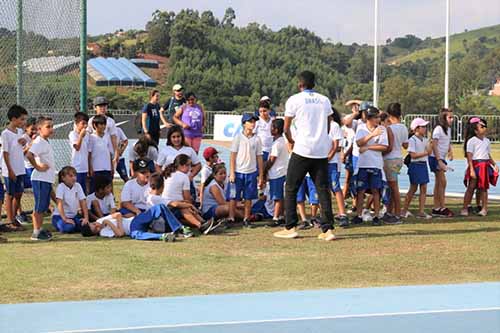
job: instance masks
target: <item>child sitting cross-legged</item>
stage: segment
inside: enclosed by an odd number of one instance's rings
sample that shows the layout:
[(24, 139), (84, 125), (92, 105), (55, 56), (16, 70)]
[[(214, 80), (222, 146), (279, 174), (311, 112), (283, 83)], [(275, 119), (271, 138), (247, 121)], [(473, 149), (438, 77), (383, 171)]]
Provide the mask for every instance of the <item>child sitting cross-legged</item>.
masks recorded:
[(87, 203), (89, 212), (89, 216), (91, 221), (95, 221), (98, 219), (108, 215), (113, 214), (117, 211), (114, 197), (112, 191), (112, 182), (108, 177), (97, 175), (94, 180), (95, 186), (95, 192), (91, 194), (87, 197)]

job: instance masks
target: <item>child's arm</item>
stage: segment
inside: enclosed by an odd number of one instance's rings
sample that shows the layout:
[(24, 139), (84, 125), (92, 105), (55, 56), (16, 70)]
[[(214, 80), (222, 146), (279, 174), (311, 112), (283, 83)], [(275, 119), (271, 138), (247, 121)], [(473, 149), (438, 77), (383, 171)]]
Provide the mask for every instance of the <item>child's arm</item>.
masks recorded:
[(473, 164), (473, 159), (472, 161), (473, 153), (467, 152), (466, 155), (469, 171), (470, 176), (472, 179), (476, 179), (477, 177)]
[(275, 162), (277, 158), (276, 156), (272, 156), (270, 155), (266, 163), (265, 164), (264, 176), (267, 177), (269, 170), (271, 169)]
[(235, 175), (236, 161), (237, 153), (235, 152), (231, 152), (230, 159), (230, 172), (229, 181), (233, 183), (235, 182)]
[[(119, 238), (120, 238), (126, 235), (125, 234), (122, 224), (120, 222), (121, 228), (114, 225), (114, 224), (107, 220), (103, 220), (103, 225), (108, 227), (113, 231), (114, 237)], [(117, 226), (118, 224), (118, 219), (117, 221)]]
[(119, 156), (121, 157), (123, 154), (128, 145), (128, 139), (126, 139), (120, 143)]
[(3, 158), (7, 167), (8, 171), (9, 177), (11, 180), (16, 180), (16, 176), (11, 166), (9, 155), (9, 153), (5, 151), (3, 153)]
[(224, 196), (216, 186), (212, 186), (210, 189), (210, 193), (211, 193), (218, 204), (218, 205), (222, 205), (221, 206), (226, 204), (226, 201)]
[(92, 152), (89, 152), (88, 155), (88, 173), (90, 177), (93, 177), (94, 175), (93, 167), (92, 162)]
[[(43, 163), (37, 163), (32, 152), (29, 151), (26, 155), (26, 157), (32, 165), (37, 171), (43, 172), (48, 170), (49, 168), (49, 166), (47, 164)], [(9, 179), (10, 177), (10, 173), (11, 169), (9, 169)], [(4, 159), (5, 157), (5, 152), (4, 154)]]
[(444, 158), (444, 156), (440, 156), (439, 153), (438, 142), (439, 144), (439, 139), (435, 138), (433, 138), (432, 143), (432, 150), (434, 154), (434, 156), (438, 162), (439, 168), (441, 170), (446, 170), (446, 165), (443, 163), (442, 158)]
[(59, 214), (61, 217), (64, 223), (69, 224), (75, 225), (75, 224), (74, 220), (66, 217), (64, 210), (63, 204), (63, 200), (58, 198), (57, 199), (57, 206)]
[(448, 157), (450, 161), (453, 161), (454, 158), (453, 153), (453, 149), (451, 143), (450, 143), (448, 151)]
[(126, 202), (121, 202), (121, 204), (122, 208), (126, 209), (130, 211), (136, 215), (142, 214), (141, 213), (141, 211), (133, 205), (131, 201), (124, 201)]
[(201, 170), (202, 166), (201, 167), (201, 163), (199, 163), (194, 165), (193, 165), (191, 169), (191, 172), (189, 176), (190, 180), (192, 181)]
[(383, 130), (381, 126), (378, 126), (374, 131), (363, 137), (355, 141), (359, 147), (365, 146), (371, 139), (380, 135), (383, 133)]
[(188, 202), (192, 202), (192, 198), (191, 195), (190, 190), (183, 190), (183, 199)]
[(339, 147), (339, 140), (333, 140), (332, 142), (332, 146), (329, 152), (327, 158), (329, 162), (335, 155), (336, 154)]
[(93, 200), (91, 203), (94, 213), (95, 211), (95, 216), (98, 218), (100, 218), (104, 216), (100, 207), (99, 202), (98, 200)]
[(259, 171), (259, 188), (263, 189), (265, 185), (264, 178), (264, 166), (263, 159), (262, 155), (257, 155), (257, 160)]
[(87, 205), (86, 199), (84, 199), (79, 201), (80, 205), (80, 209), (82, 210), (83, 214), (83, 218), (81, 221), (82, 225), (88, 224), (89, 222), (89, 213)]
[(388, 146), (386, 145), (376, 144), (374, 145), (368, 145), (370, 146), (365, 145), (361, 147), (360, 148), (360, 153), (363, 153), (369, 150), (382, 152), (386, 151)]
[(389, 127), (387, 127), (387, 131), (388, 143), (387, 149), (383, 152), (383, 155), (390, 154), (388, 153), (392, 152), (394, 143), (394, 135), (391, 128)]
[(81, 132), (80, 132), (77, 140), (73, 145), (76, 151), (80, 151), (82, 143), (87, 132), (86, 128), (83, 128)]

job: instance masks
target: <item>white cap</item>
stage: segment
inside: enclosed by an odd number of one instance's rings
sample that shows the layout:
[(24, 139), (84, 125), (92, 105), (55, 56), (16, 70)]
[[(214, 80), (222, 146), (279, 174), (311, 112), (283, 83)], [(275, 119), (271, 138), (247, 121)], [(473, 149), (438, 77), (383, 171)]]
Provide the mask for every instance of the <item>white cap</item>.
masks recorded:
[(262, 96), (264, 97), (261, 97), (260, 101), (267, 101), (265, 100), (271, 101), (271, 98), (267, 96)]

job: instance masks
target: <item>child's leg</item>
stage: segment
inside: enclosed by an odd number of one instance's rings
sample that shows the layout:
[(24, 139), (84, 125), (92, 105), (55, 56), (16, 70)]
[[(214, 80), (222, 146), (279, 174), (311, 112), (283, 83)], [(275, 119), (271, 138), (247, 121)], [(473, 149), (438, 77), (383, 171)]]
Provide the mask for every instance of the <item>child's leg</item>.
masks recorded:
[(21, 191), (20, 193), (16, 193), (13, 199), (14, 218), (15, 218), (15, 214), (21, 210), (21, 201), (23, 193)]
[(361, 217), (363, 208), (365, 190), (359, 190), (359, 188), (357, 192), (356, 205), (356, 210), (357, 216)]
[(440, 193), (440, 206), (441, 208), (445, 208), (446, 204), (445, 201), (445, 195), (447, 183), (446, 175), (444, 171), (443, 170), (442, 175)]
[(235, 220), (236, 210), (236, 201), (234, 200), (230, 200), (229, 203), (229, 208), (228, 217), (229, 219), (234, 221)]
[(201, 226), (201, 224), (197, 217), (188, 209), (180, 209), (180, 211), (182, 215), (186, 225), (199, 229)]
[(13, 204), (14, 197), (7, 192), (5, 198), (5, 206), (6, 210), (7, 222), (12, 222), (14, 218)]
[(312, 218), (316, 218), (317, 216), (318, 211), (319, 207), (319, 205), (315, 204), (311, 204), (311, 216)]
[(427, 190), (427, 184), (422, 184), (420, 185), (419, 204), (419, 214), (422, 215), (424, 214), (425, 205), (427, 194), (426, 196)]
[(244, 200), (244, 219), (249, 219), (251, 215), (252, 201), (250, 200)]
[(278, 219), (279, 217), (283, 216), (283, 214), (284, 200), (275, 200), (274, 203), (275, 203), (274, 208), (274, 219)]
[(345, 210), (345, 205), (344, 196), (342, 191), (337, 191), (339, 192), (335, 192), (335, 197), (337, 202), (338, 210), (339, 215), (346, 215)]
[(443, 172), (441, 171), (436, 171), (435, 174), (435, 182), (433, 196), (433, 205), (435, 210), (438, 210), (442, 208), (440, 205), (441, 200), (440, 199), (440, 190), (442, 186), (441, 181), (442, 183), (442, 178)]
[(378, 189), (372, 189), (372, 196), (374, 211), (374, 216), (377, 217), (378, 217), (380, 210), (380, 190)]
[(351, 179), (351, 175), (350, 171), (346, 169), (345, 172), (345, 181), (343, 189), (342, 188), (342, 193), (344, 198), (347, 198), (349, 194), (349, 187)]
[[(463, 208), (465, 210), (467, 210), (469, 205), (471, 204), (472, 198), (474, 194), (477, 184), (477, 179), (472, 179), (472, 177), (469, 181), (464, 197)], [(476, 197), (480, 197), (480, 195), (476, 195)]]
[(482, 191), (479, 189), (477, 189), (476, 192), (476, 205), (477, 207), (481, 206), (482, 200), (483, 202)]
[(401, 198), (399, 188), (398, 181), (389, 181), (388, 184), (391, 192), (390, 195), (390, 202), (388, 206), (388, 211), (395, 215), (396, 216), (400, 216), (401, 212)]
[(486, 211), (487, 213), (488, 209), (488, 190), (481, 190), (482, 202), (482, 210)]
[(307, 217), (305, 209), (305, 203), (303, 202), (298, 202), (297, 205), (298, 212), (302, 221), (306, 221), (307, 219)]
[(404, 207), (403, 211), (406, 213), (408, 211), (409, 207), (410, 204), (417, 189), (418, 184), (411, 184), (406, 196), (405, 200)]

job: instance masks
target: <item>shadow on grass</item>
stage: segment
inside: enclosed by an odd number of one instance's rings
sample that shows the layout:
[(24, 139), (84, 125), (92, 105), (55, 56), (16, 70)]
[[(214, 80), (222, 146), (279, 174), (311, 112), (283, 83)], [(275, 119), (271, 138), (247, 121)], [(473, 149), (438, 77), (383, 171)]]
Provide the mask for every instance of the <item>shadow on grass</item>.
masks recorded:
[(470, 234), (475, 233), (496, 232), (500, 232), (500, 228), (496, 227), (484, 227), (479, 229), (445, 230), (411, 230), (406, 232), (376, 233), (370, 233), (348, 234), (342, 235), (338, 238), (349, 239), (372, 238), (392, 237), (405, 236), (422, 236), (445, 235)]

